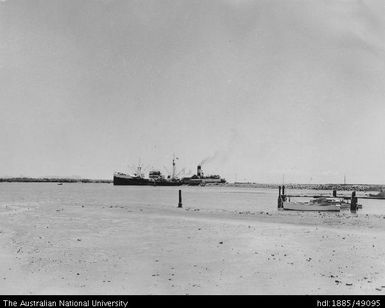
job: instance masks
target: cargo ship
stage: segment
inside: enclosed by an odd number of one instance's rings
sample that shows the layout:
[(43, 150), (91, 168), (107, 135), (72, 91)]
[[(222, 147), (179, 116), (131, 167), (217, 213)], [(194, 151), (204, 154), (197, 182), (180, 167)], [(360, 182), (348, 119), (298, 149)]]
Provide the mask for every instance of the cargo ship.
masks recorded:
[(182, 183), (187, 185), (194, 186), (200, 185), (203, 186), (207, 184), (222, 184), (226, 183), (226, 180), (218, 175), (213, 175), (205, 176), (202, 170), (201, 165), (197, 165), (197, 174), (192, 176), (193, 177), (186, 177), (182, 179)]
[(123, 173), (119, 172), (115, 172), (113, 178), (113, 185), (142, 185), (165, 186), (177, 186), (182, 185), (182, 181), (176, 176), (175, 158), (174, 156), (172, 163), (172, 175), (165, 178), (160, 171), (156, 170), (149, 171), (149, 178), (146, 178), (142, 172), (141, 166), (138, 166), (136, 171), (133, 176)]

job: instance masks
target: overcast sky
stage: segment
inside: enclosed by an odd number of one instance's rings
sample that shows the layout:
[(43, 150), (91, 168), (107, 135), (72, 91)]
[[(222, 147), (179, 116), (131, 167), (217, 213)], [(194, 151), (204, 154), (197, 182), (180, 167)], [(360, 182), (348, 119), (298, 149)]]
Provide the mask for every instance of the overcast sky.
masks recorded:
[(173, 152), (178, 156), (177, 167), (195, 172), (197, 163), (206, 160), (202, 168), (208, 174), (220, 174), (230, 180), (248, 180), (260, 182), (281, 182), (284, 173), (286, 182), (318, 183), (343, 182), (344, 173), (349, 183), (385, 183), (385, 1), (331, 0), (210, 0), (169, 1), (91, 0), (73, 1), (1, 0), (0, 9), (0, 176), (78, 176), (96, 178), (111, 178), (114, 171), (129, 171), (128, 165), (136, 165), (140, 159), (143, 165), (164, 170), (163, 165), (170, 169)]

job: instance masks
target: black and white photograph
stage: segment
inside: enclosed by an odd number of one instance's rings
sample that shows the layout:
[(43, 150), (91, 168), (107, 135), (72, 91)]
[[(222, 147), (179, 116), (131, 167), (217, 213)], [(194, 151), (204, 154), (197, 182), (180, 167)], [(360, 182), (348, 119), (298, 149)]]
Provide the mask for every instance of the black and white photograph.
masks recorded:
[[(366, 296), (373, 301), (356, 307), (380, 307), (385, 287), (385, 2), (381, 0), (0, 0), (0, 295), (42, 296), (145, 295), (257, 295)], [(44, 302), (30, 302), (13, 306), (5, 299), (1, 304), (10, 307), (128, 307), (126, 302), (71, 302), (55, 305)], [(353, 307), (355, 302), (325, 302), (317, 302), (317, 307)]]

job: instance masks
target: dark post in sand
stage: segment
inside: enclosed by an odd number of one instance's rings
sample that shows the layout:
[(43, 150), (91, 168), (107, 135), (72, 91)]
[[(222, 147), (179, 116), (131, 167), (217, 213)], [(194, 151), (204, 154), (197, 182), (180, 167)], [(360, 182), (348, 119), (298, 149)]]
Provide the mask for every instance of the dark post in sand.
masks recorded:
[(179, 191), (179, 197), (178, 208), (182, 208), (182, 193), (180, 189)]
[(357, 201), (356, 192), (354, 191), (353, 190), (351, 200), (350, 209), (352, 213), (356, 213), (357, 209)]
[(281, 186), (279, 186), (279, 190), (278, 203), (278, 208), (283, 208), (283, 205), (281, 193)]

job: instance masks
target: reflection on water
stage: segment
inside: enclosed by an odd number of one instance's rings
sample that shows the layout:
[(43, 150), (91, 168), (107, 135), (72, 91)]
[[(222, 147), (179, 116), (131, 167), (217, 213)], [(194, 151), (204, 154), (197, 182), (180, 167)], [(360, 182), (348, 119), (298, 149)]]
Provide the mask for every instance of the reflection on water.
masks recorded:
[[(277, 209), (278, 190), (274, 189), (227, 187), (194, 187), (183, 186), (179, 187), (123, 186), (114, 186), (110, 184), (95, 184), (65, 183), (61, 186), (54, 183), (0, 183), (0, 205), (30, 205), (38, 203), (43, 203), (62, 206), (78, 204), (85, 205), (118, 205), (128, 207), (132, 205), (146, 205), (156, 207), (176, 207), (178, 202), (178, 190), (181, 189), (183, 193), (183, 206), (204, 209), (220, 209), (234, 211), (273, 211)], [(358, 212), (364, 214), (385, 214), (385, 200), (377, 200), (359, 199), (359, 203), (363, 204), (363, 209)], [(323, 194), (331, 196), (332, 191), (290, 190), (286, 194), (304, 194), (313, 195)], [(340, 192), (348, 197), (352, 192)]]

